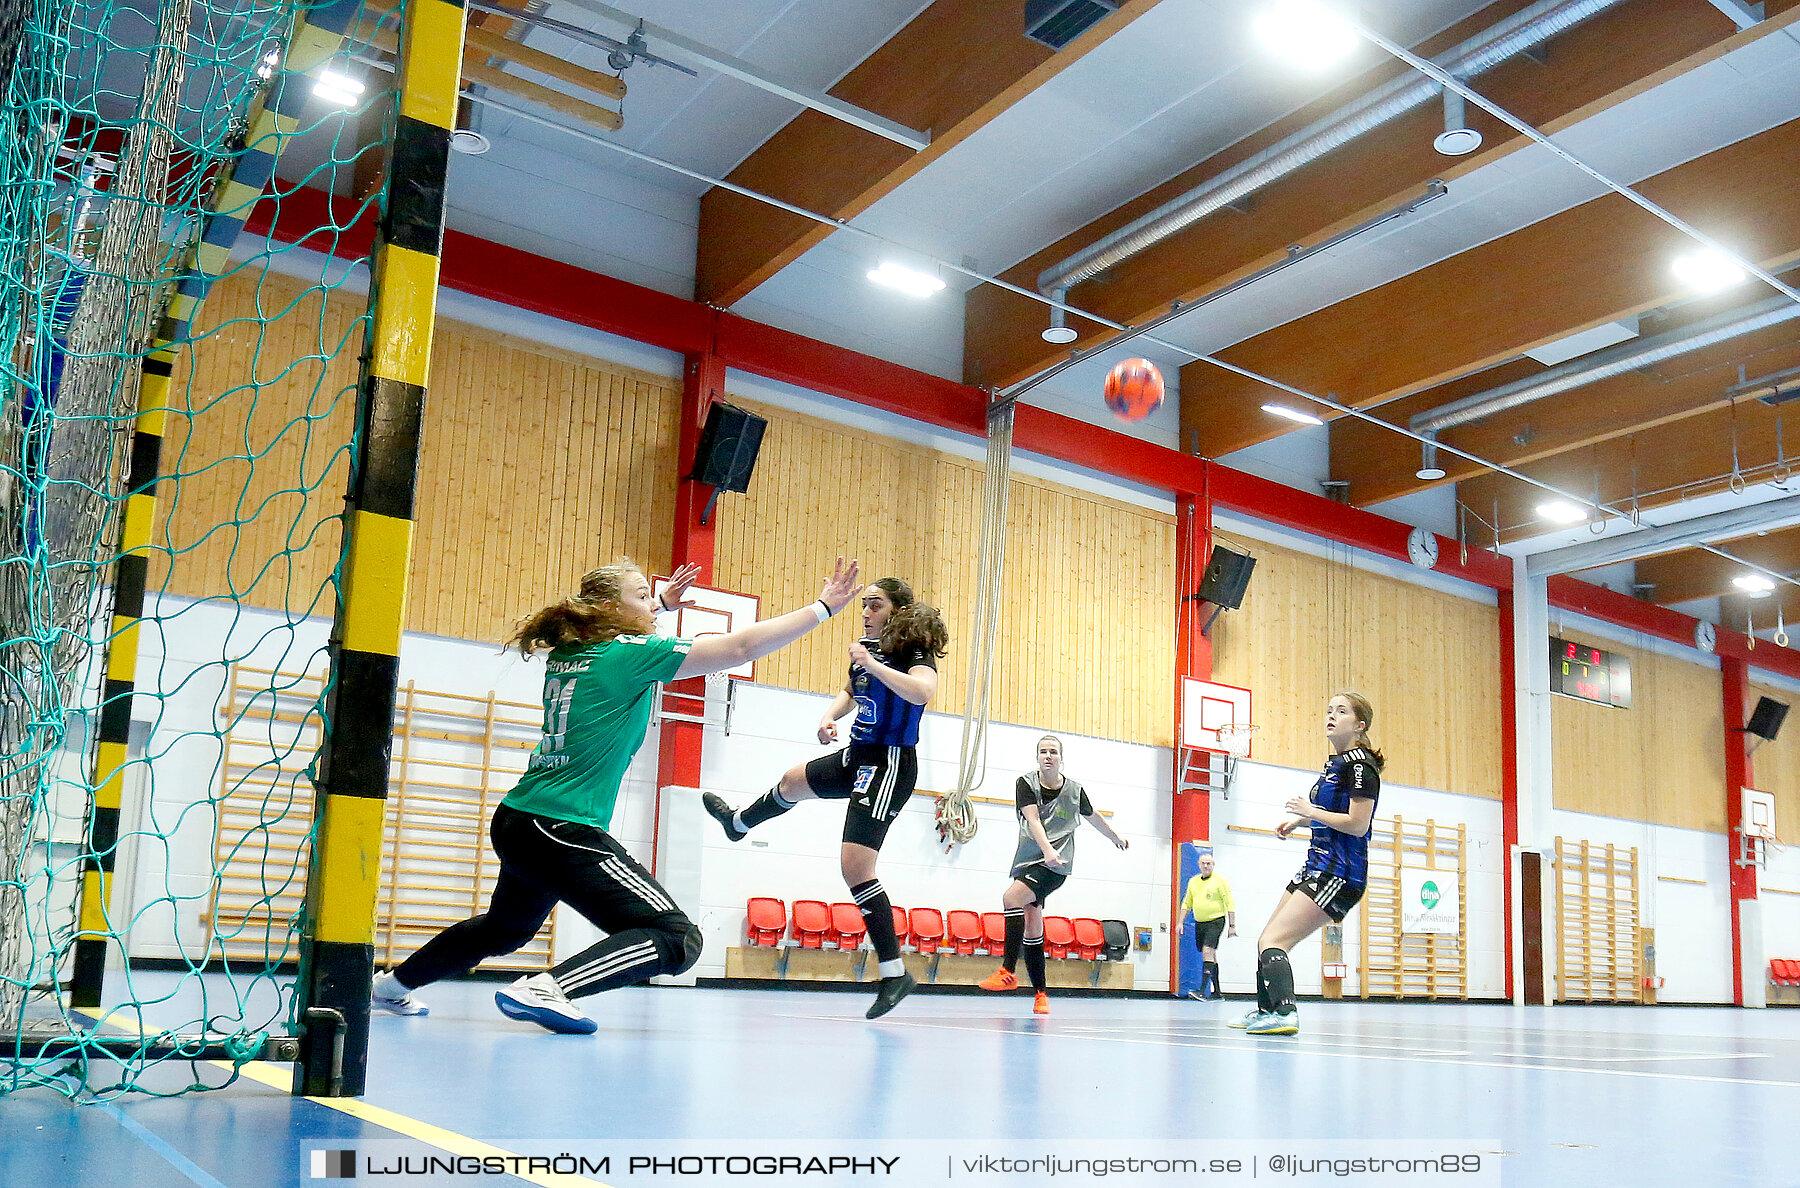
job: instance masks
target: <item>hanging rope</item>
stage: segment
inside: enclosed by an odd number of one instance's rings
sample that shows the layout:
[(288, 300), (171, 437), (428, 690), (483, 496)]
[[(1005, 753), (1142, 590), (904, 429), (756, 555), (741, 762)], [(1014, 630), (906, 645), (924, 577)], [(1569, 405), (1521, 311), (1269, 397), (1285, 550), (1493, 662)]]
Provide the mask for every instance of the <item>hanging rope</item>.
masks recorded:
[(1013, 401), (990, 405), (976, 603), (961, 742), (957, 788), (940, 800), (936, 814), (940, 837), (946, 844), (966, 843), (974, 837), (978, 826), (969, 794), (984, 781), (986, 770), (985, 740), (1003, 587), (1014, 413)]

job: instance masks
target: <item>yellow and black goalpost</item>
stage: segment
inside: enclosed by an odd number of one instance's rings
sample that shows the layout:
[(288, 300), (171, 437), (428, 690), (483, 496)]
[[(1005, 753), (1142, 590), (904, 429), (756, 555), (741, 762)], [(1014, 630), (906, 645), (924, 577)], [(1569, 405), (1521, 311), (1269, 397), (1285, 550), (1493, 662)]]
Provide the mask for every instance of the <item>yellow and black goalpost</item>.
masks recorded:
[(307, 890), (296, 1009), (302, 1038), (293, 1091), (310, 1096), (355, 1096), (365, 1091), (374, 925), (400, 646), (406, 607), (417, 472), (434, 321), (449, 144), (456, 119), (465, 17), (460, 0), (407, 0), (397, 78), (399, 101), (388, 163), (388, 183), (372, 267), (370, 340), (359, 391), (338, 599), (330, 648), (331, 668), (324, 747), (317, 766), (318, 812)]

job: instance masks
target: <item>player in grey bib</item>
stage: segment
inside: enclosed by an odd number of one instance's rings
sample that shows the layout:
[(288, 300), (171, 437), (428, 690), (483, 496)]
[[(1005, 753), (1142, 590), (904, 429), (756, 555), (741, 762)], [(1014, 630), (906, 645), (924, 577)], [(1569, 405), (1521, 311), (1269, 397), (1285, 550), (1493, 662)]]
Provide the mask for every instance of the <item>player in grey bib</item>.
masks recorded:
[(1038, 768), (1016, 780), (1015, 795), (1019, 821), (1019, 839), (1010, 873), (1014, 880), (1004, 894), (1005, 948), (1001, 967), (978, 985), (985, 990), (1008, 991), (1017, 988), (1016, 965), (1022, 950), (1035, 993), (1034, 1013), (1048, 1014), (1043, 945), (1043, 911), (1045, 899), (1065, 881), (1072, 866), (1076, 829), (1085, 819), (1122, 850), (1129, 846), (1093, 808), (1080, 784), (1062, 774), (1062, 743), (1054, 736), (1044, 736), (1037, 745)]
[[(1033, 801), (1038, 805), (1038, 820), (1044, 835), (1061, 860), (1059, 874), (1064, 880), (1072, 870), (1076, 831), (1081, 821), (1083, 809), (1091, 816), (1093, 810), (1080, 783), (1065, 776), (1059, 789), (1045, 789), (1040, 772), (1034, 771), (1018, 779), (1031, 791)], [(1016, 879), (1031, 873), (1033, 867), (1044, 869), (1044, 851), (1022, 813), (1019, 820), (1019, 837), (1010, 873)]]

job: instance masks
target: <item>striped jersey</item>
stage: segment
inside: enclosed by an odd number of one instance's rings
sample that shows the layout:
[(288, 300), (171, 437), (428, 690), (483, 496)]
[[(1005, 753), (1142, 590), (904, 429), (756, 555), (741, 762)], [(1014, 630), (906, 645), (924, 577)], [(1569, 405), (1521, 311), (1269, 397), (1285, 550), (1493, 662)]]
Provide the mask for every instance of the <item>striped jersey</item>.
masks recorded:
[[(925, 707), (910, 703), (869, 674), (860, 664), (851, 664), (849, 672), (849, 689), (856, 703), (857, 714), (850, 733), (850, 742), (890, 746), (916, 746)], [(880, 652), (878, 639), (864, 639), (863, 643), (876, 660), (905, 674), (921, 664), (936, 670), (936, 661), (927, 648), (916, 644), (902, 649), (892, 658)]]
[(549, 654), (544, 689), (544, 734), (529, 759), (526, 771), (502, 802), (513, 808), (549, 818), (608, 828), (623, 777), (645, 737), (658, 684), (674, 678), (690, 648), (692, 641), (651, 635), (622, 635), (606, 642), (559, 647)]
[[(1329, 812), (1349, 813), (1352, 799), (1379, 800), (1380, 772), (1368, 750), (1358, 747), (1329, 757), (1309, 796), (1312, 804)], [(1315, 821), (1311, 823), (1312, 838), (1303, 870), (1341, 878), (1353, 886), (1366, 886), (1368, 838), (1373, 826), (1372, 818), (1370, 829), (1360, 836), (1352, 836)]]

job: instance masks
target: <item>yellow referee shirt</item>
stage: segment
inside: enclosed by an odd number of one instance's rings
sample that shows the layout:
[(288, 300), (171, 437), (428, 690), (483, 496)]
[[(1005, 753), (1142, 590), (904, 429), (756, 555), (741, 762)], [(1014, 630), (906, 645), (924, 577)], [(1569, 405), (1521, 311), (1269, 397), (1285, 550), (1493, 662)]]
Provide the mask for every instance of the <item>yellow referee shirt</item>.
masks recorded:
[(1181, 918), (1191, 913), (1196, 923), (1202, 923), (1223, 917), (1236, 910), (1229, 884), (1223, 876), (1215, 872), (1210, 876), (1193, 876), (1187, 885), (1182, 903)]

